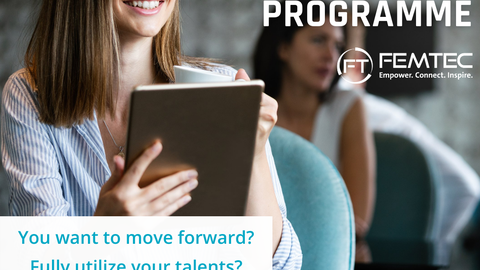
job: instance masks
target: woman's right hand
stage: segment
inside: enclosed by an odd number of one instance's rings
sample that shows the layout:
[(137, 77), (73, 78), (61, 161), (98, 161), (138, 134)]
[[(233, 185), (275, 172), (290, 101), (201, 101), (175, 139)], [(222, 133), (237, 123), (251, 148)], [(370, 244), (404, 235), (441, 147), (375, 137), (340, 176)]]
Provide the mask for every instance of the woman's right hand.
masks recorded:
[(141, 156), (137, 158), (130, 168), (124, 173), (125, 160), (119, 156), (114, 156), (115, 169), (111, 177), (104, 185), (101, 189), (97, 206), (94, 216), (166, 216), (170, 215), (188, 203), (191, 199), (189, 194), (198, 184), (197, 178), (198, 174), (195, 170), (183, 171), (158, 180), (143, 188), (138, 187), (139, 182), (148, 165), (159, 155), (162, 149), (163, 148), (159, 141), (144, 151)]

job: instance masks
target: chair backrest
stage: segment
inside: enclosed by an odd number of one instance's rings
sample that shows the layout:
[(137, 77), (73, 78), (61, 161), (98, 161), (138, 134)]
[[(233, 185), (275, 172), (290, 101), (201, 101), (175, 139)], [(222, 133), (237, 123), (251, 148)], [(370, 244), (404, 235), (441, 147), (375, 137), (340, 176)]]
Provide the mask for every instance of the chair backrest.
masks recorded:
[(377, 160), (377, 193), (374, 216), (367, 239), (371, 249), (373, 260), (377, 262), (379, 258), (386, 260), (395, 255), (397, 260), (401, 259), (401, 254), (407, 262), (427, 263), (432, 260), (432, 251), (429, 245), (418, 245), (422, 242), (426, 243), (436, 237), (433, 231), (434, 213), (437, 208), (437, 195), (438, 191), (435, 176), (434, 168), (427, 155), (423, 153), (419, 147), (408, 139), (397, 135), (384, 133), (375, 133), (375, 141)]
[(279, 127), (275, 127), (270, 136), (270, 141), (275, 162), (282, 187), (288, 211), (288, 218), (292, 224), (299, 238), (303, 254), (303, 269), (313, 269), (346, 270), (353, 269), (355, 254), (355, 232), (352, 207), (349, 195), (342, 178), (330, 160), (311, 143), (296, 135)]
[(476, 208), (476, 209), (473, 214), (472, 216), (472, 220), (480, 229), (480, 203), (479, 203)]
[(375, 133), (375, 142), (377, 158), (377, 193), (374, 217), (369, 234), (370, 238), (424, 239), (429, 237), (435, 206), (436, 194), (435, 183), (432, 170), (432, 166), (426, 156), (417, 145), (405, 138), (397, 135), (384, 133)]

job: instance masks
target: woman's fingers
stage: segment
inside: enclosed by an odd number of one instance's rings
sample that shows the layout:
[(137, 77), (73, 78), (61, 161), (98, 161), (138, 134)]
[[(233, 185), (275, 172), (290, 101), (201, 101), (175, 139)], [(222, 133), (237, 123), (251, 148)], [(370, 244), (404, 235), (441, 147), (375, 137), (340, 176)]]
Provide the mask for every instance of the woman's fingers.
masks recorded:
[(278, 105), (277, 101), (264, 93), (262, 96), (261, 106), (260, 113), (260, 117), (267, 121), (271, 122), (273, 124), (272, 126), (276, 124), (277, 119), (277, 115)]
[(194, 179), (179, 185), (167, 193), (159, 197), (150, 203), (149, 214), (154, 215), (169, 215), (177, 210), (181, 207), (185, 205), (191, 198), (189, 195), (190, 192), (198, 186), (198, 180)]
[[(258, 138), (262, 144), (256, 144), (260, 146), (259, 147), (263, 148), (270, 133), (273, 127), (277, 121), (277, 114), (278, 104), (275, 99), (272, 98), (264, 93), (263, 92), (262, 96), (259, 121), (258, 134), (259, 138)], [(239, 69), (235, 77), (235, 80), (241, 80), (249, 81), (250, 79), (248, 75), (244, 69)]]
[(190, 186), (185, 186), (185, 193), (189, 192), (195, 188), (198, 183), (197, 178), (198, 174), (196, 170), (189, 170), (187, 171), (183, 171), (166, 177), (158, 180), (143, 189), (142, 194), (143, 192), (142, 198), (145, 202), (149, 202), (154, 200), (168, 192), (178, 186), (185, 182), (190, 181), (187, 183), (192, 183), (196, 182), (196, 184), (192, 184), (191, 189), (187, 188)]
[(278, 104), (276, 100), (264, 93), (262, 94), (261, 107), (267, 109), (268, 109), (268, 111), (276, 115), (277, 110), (278, 108)]
[(235, 80), (239, 80), (241, 79), (246, 81), (250, 81), (250, 79), (248, 75), (244, 69), (239, 69), (235, 77)]
[(119, 188), (129, 188), (134, 185), (138, 186), (140, 180), (149, 164), (159, 155), (162, 149), (161, 142), (157, 141), (150, 147), (145, 150), (134, 162), (130, 167), (124, 174), (121, 182), (118, 184)]
[(160, 179), (144, 188), (138, 187), (138, 182), (147, 167), (151, 162), (161, 152), (161, 146), (158, 142), (149, 148), (137, 159), (129, 170), (124, 173), (124, 160), (119, 157), (114, 157), (115, 169), (112, 176), (102, 188), (99, 199), (95, 215), (169, 215), (177, 210), (191, 200), (189, 194), (198, 184), (198, 174), (196, 170), (183, 171)]
[(185, 195), (185, 196), (179, 199), (175, 202), (162, 210), (154, 214), (156, 216), (169, 216), (171, 215), (179, 209), (184, 206), (192, 200), (192, 199), (190, 195)]
[(278, 105), (276, 101), (272, 98), (265, 94), (263, 94), (262, 99), (260, 111), (259, 124), (258, 133), (259, 131), (259, 136), (265, 140), (265, 142), (277, 120), (277, 113)]

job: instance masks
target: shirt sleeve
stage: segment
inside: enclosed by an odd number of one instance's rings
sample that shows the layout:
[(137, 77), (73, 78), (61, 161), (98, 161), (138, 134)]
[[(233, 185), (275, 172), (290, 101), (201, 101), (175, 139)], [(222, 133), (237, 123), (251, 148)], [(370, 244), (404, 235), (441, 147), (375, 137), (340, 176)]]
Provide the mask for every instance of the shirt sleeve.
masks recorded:
[(299, 241), (292, 225), (287, 218), (287, 210), (275, 165), (269, 141), (267, 141), (266, 147), (266, 151), (272, 179), (277, 200), (282, 215), (283, 225), (282, 235), (280, 243), (273, 258), (273, 270), (282, 269), (301, 269), (302, 261), (302, 253)]
[(38, 215), (57, 215), (68, 215), (69, 203), (63, 198), (62, 183), (62, 178), (59, 172), (59, 167), (54, 148), (49, 137), (46, 126), (39, 121), (38, 112), (36, 108), (34, 95), (26, 79), (26, 71), (12, 76), (4, 87), (2, 97), (2, 108), (0, 117), (1, 125), (1, 137), (2, 159), (10, 186), (10, 193), (8, 202), (10, 215), (21, 215), (25, 216)]

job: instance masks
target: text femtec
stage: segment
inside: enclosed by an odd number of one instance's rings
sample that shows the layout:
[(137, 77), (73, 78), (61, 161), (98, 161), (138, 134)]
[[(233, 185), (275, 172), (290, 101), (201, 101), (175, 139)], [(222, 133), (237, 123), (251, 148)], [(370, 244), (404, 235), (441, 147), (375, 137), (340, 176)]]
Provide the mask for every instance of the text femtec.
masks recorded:
[(440, 67), (444, 69), (455, 69), (459, 67), (467, 69), (472, 69), (473, 65), (466, 64), (462, 63), (462, 58), (469, 58), (473, 57), (473, 53), (463, 53), (459, 54), (455, 53), (424, 53), (419, 57), (412, 53), (409, 57), (406, 53), (379, 53), (379, 68), (382, 69), (386, 63), (391, 63), (394, 69), (401, 69), (410, 68), (414, 65), (418, 68), (422, 67), (423, 65), (427, 68), (433, 67), (435, 69)]
[[(282, 10), (282, 5), (277, 1), (264, 1), (264, 26), (268, 28), (271, 18), (276, 18), (280, 16), (282, 12), (285, 12), (285, 26), (290, 27), (293, 19), (299, 27), (303, 26), (300, 16), (305, 12), (307, 12), (307, 21), (310, 26), (322, 26), (325, 22), (326, 4), (322, 1), (318, 1), (314, 0), (309, 2), (306, 11), (304, 10), (301, 2), (289, 0), (285, 2), (285, 10)], [(452, 1), (443, 1), (437, 5), (438, 1), (428, 0), (423, 4), (418, 0), (413, 1), (409, 8), (404, 0), (400, 0), (396, 2), (397, 17), (396, 15), (396, 26), (402, 26), (404, 21), (411, 21), (415, 20), (416, 26), (422, 26), (422, 15), (426, 15), (426, 26), (431, 28), (433, 20), (438, 21), (444, 20), (445, 26), (450, 27), (452, 24)], [(370, 3), (363, 0), (352, 0), (351, 3), (352, 26), (358, 26), (360, 19), (367, 28), (371, 26), (376, 27), (381, 23), (385, 23), (390, 27), (394, 26), (394, 18), (392, 18), (388, 1), (384, 0), (378, 1), (372, 25), (367, 18), (370, 12)], [(335, 0), (330, 3), (329, 8), (330, 14), (334, 14), (337, 16), (329, 16), (330, 25), (341, 27), (345, 26), (348, 22), (347, 5), (346, 1)], [(464, 19), (471, 15), (466, 6), (471, 6), (471, 1), (455, 1), (455, 27), (471, 27), (471, 22)], [(319, 10), (320, 18), (313, 18), (313, 10)]]

